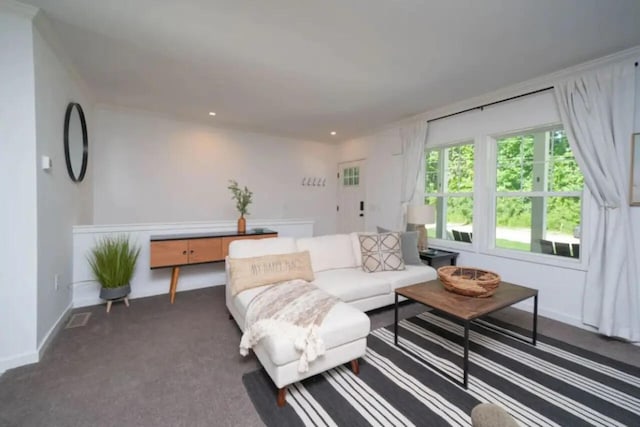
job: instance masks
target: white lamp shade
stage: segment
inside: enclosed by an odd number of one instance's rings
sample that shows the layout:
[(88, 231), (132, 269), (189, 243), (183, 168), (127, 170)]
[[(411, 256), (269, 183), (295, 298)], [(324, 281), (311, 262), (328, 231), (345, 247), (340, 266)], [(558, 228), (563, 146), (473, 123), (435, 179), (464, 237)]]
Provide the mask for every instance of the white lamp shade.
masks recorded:
[(431, 224), (435, 222), (435, 210), (433, 206), (427, 205), (409, 205), (407, 213), (407, 224)]

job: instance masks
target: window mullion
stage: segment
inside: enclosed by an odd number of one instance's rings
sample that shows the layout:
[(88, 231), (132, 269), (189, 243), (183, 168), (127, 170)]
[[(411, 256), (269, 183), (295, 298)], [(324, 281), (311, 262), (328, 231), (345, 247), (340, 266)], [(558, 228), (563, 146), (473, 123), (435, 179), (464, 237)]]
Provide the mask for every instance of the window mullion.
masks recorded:
[(498, 154), (496, 140), (492, 137), (488, 136), (484, 138), (483, 150), (486, 167), (478, 169), (483, 171), (485, 194), (489, 194), (489, 198), (481, 197), (479, 193), (477, 199), (480, 199), (478, 205), (477, 217), (482, 227), (483, 233), (482, 239), (479, 243), (482, 250), (486, 250), (495, 247), (495, 227), (497, 219), (496, 204), (498, 194), (497, 189), (497, 176)]

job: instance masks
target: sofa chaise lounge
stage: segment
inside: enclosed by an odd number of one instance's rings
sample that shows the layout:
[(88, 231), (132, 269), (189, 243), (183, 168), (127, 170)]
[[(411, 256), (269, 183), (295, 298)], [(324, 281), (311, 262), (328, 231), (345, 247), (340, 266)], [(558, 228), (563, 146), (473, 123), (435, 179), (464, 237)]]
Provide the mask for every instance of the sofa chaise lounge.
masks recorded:
[[(258, 240), (239, 240), (231, 243), (228, 258), (246, 258), (309, 251), (314, 278), (312, 284), (341, 300), (330, 310), (320, 328), (319, 333), (325, 345), (326, 353), (311, 364), (307, 372), (302, 373), (297, 370), (299, 355), (291, 341), (283, 337), (268, 336), (253, 347), (254, 352), (278, 389), (278, 403), (281, 407), (285, 402), (286, 386), (350, 361), (354, 373), (358, 374), (358, 358), (364, 356), (366, 348), (366, 338), (370, 330), (370, 320), (364, 312), (394, 303), (394, 290), (399, 287), (435, 279), (438, 273), (427, 265), (406, 265), (404, 270), (369, 273), (363, 271), (358, 233), (350, 233), (297, 239), (284, 237)], [(229, 263), (227, 259), (226, 304), (230, 314), (244, 333), (245, 329), (245, 314), (251, 300), (269, 285), (245, 290), (232, 297), (230, 286)]]

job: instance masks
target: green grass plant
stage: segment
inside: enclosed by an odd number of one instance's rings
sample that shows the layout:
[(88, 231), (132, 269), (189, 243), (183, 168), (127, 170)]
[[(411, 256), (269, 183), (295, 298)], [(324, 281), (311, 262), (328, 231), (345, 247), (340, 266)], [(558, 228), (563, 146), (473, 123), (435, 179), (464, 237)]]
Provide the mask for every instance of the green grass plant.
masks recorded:
[(127, 235), (118, 235), (116, 236), (106, 236), (99, 240), (89, 255), (88, 259), (94, 278), (105, 288), (115, 288), (129, 284), (134, 272), (137, 260), (140, 253), (140, 247), (131, 244)]
[(524, 251), (530, 252), (531, 248), (530, 243), (526, 242), (522, 242), (504, 239), (496, 239), (496, 247), (506, 249), (512, 249)]

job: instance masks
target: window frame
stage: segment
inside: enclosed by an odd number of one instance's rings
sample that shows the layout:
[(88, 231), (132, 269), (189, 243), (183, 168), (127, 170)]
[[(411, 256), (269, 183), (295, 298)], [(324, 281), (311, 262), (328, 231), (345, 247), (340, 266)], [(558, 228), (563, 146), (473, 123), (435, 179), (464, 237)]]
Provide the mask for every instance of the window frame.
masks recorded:
[[(581, 198), (581, 251), (580, 258), (573, 258), (541, 253), (522, 251), (496, 247), (495, 242), (496, 206), (497, 189), (495, 184), (497, 175), (497, 140), (506, 137), (534, 131), (538, 132), (551, 129), (564, 128), (563, 124), (559, 122), (552, 122), (515, 129), (508, 129), (497, 132), (488, 133), (483, 132), (453, 141), (426, 145), (424, 154), (425, 160), (427, 151), (446, 148), (472, 142), (474, 146), (473, 226), (474, 232), (472, 243), (461, 242), (433, 237), (429, 237), (429, 245), (444, 249), (448, 249), (545, 265), (583, 271), (587, 270), (589, 259), (589, 252), (586, 243), (591, 241), (589, 237), (591, 221), (589, 214), (590, 209), (594, 201), (585, 184), (582, 191), (572, 192), (564, 192)], [(427, 193), (425, 188), (424, 198), (433, 197)], [(531, 196), (531, 192), (526, 192), (527, 196)], [(549, 196), (550, 192), (545, 192), (545, 196)], [(426, 175), (426, 163), (424, 169)]]
[[(442, 212), (446, 213), (447, 207), (447, 200), (452, 197), (456, 198), (461, 197), (469, 197), (473, 200), (472, 219), (472, 223), (475, 229), (476, 207), (475, 199), (476, 197), (476, 188), (477, 152), (477, 144), (475, 138), (466, 138), (458, 141), (426, 147), (423, 155), (425, 160), (424, 169), (425, 186), (424, 197), (425, 203), (427, 198), (436, 198), (441, 197), (443, 200)], [(473, 147), (473, 165), (474, 171), (473, 190), (469, 192), (443, 192), (442, 190), (448, 175), (444, 166), (445, 150), (455, 147), (463, 146), (470, 145)], [(427, 179), (428, 175), (427, 166), (427, 152), (437, 150), (441, 152), (439, 161), (440, 183), (437, 193), (431, 193), (427, 192)], [(449, 239), (444, 239), (430, 236), (430, 240), (439, 242), (443, 242), (464, 248), (470, 248), (474, 243), (473, 239), (471, 243)], [(437, 220), (436, 227), (438, 227), (438, 222), (442, 222), (441, 227), (446, 228), (446, 215), (439, 214), (437, 206), (435, 206), (436, 212), (438, 212), (436, 216)]]

